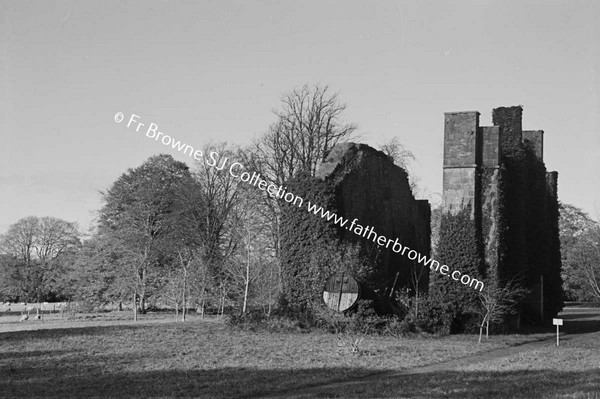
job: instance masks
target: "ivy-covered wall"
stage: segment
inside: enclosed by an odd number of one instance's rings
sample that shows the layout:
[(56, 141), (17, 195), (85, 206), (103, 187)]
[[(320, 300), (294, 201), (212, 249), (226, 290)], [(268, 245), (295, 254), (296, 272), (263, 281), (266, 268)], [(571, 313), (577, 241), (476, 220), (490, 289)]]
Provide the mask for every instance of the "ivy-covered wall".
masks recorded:
[[(451, 270), (459, 270), (462, 274), (466, 274), (480, 281), (484, 281), (486, 276), (485, 269), (483, 241), (481, 235), (480, 226), (472, 216), (471, 205), (469, 204), (455, 214), (448, 212), (442, 214), (440, 229), (440, 240), (438, 248), (438, 257), (445, 265), (452, 265)], [(431, 285), (430, 289), (433, 299), (443, 305), (443, 310), (448, 316), (444, 321), (441, 331), (445, 333), (456, 333), (474, 330), (478, 324), (477, 311), (479, 304), (478, 292), (473, 289), (465, 286), (447, 276), (433, 272), (431, 278)]]
[[(311, 321), (315, 315), (315, 306), (322, 306), (322, 294), (326, 280), (331, 274), (342, 271), (351, 273), (359, 282), (370, 281), (377, 266), (366, 261), (357, 247), (343, 242), (340, 238), (339, 228), (332, 223), (307, 211), (306, 207), (299, 207), (292, 204), (285, 204), (282, 213), (282, 246), (281, 250), (283, 287), (282, 304), (289, 315), (299, 319)], [(294, 180), (287, 183), (288, 191), (300, 196), (306, 202), (316, 203), (333, 212), (338, 210), (334, 187), (331, 181), (324, 181), (305, 175), (300, 175)]]
[[(487, 286), (504, 285), (511, 281), (517, 281), (530, 292), (518, 305), (518, 317), (506, 317), (504, 327), (515, 328), (522, 324), (548, 323), (562, 307), (562, 289), (560, 277), (560, 248), (558, 240), (558, 202), (556, 194), (556, 172), (547, 174), (542, 158), (542, 131), (529, 131), (523, 140), (522, 121), (522, 106), (495, 108), (492, 113), (493, 127), (480, 127), (476, 117), (477, 126), (465, 129), (451, 121), (464, 119), (464, 113), (446, 113), (445, 147), (456, 147), (459, 142), (476, 162), (456, 162), (461, 157), (444, 161), (444, 206), (440, 237), (440, 260), (458, 270), (466, 270), (484, 279)], [(454, 330), (469, 329), (468, 316), (473, 315), (471, 307), (463, 305), (473, 303), (469, 292), (462, 295), (452, 294), (448, 299), (463, 309), (454, 318), (463, 318), (461, 323), (454, 322)], [(452, 281), (444, 280), (434, 289), (443, 294), (457, 289), (469, 291)], [(472, 170), (473, 180), (469, 182), (445, 177), (456, 175), (455, 170)], [(457, 194), (463, 187), (475, 187), (474, 193)], [(456, 198), (463, 198), (462, 202), (457, 211)], [(543, 283), (543, 306), (542, 301), (542, 279)]]
[[(430, 257), (430, 209), (427, 201), (415, 200), (410, 188), (406, 172), (395, 164), (383, 153), (363, 144), (346, 143), (335, 146), (318, 169), (315, 177), (302, 175), (287, 183), (288, 191), (303, 198), (305, 204), (301, 207), (290, 205), (285, 206), (282, 215), (282, 252), (284, 291), (284, 302), (288, 309), (302, 317), (310, 318), (317, 306), (323, 306), (322, 294), (326, 280), (332, 273), (342, 271), (350, 272), (361, 284), (363, 297), (371, 295), (382, 312), (389, 311), (387, 302), (376, 300), (390, 296), (390, 290), (408, 288), (415, 292), (417, 287), (423, 294), (427, 289), (430, 278), (426, 267), (418, 277), (415, 272), (419, 270), (417, 262), (393, 251), (391, 247), (380, 246), (367, 236), (356, 235), (358, 225), (365, 229), (370, 228), (379, 236), (398, 241), (402, 245)], [(343, 228), (307, 210), (308, 201), (349, 220)], [(352, 230), (348, 228), (353, 220), (355, 224)]]
[(506, 225), (499, 232), (504, 245), (499, 255), (503, 258), (498, 274), (499, 281), (504, 284), (510, 279), (521, 280), (524, 287), (530, 291), (521, 304), (520, 321), (525, 324), (549, 323), (562, 307), (562, 284), (560, 280), (560, 247), (558, 239), (558, 219), (556, 191), (549, 191), (546, 180), (546, 170), (542, 157), (541, 141), (523, 140), (521, 123), (522, 107), (500, 107), (493, 111), (493, 123), (500, 126), (502, 134), (508, 133), (508, 139), (501, 140), (502, 164), (505, 169), (503, 191), (504, 196), (502, 216)]

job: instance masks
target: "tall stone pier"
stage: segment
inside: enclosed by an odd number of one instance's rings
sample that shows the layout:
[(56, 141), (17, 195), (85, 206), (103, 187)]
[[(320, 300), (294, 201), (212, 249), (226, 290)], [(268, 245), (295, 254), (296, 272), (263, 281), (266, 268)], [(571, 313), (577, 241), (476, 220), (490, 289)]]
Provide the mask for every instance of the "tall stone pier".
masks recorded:
[[(558, 226), (557, 172), (547, 172), (543, 159), (543, 130), (522, 130), (522, 106), (495, 108), (492, 113), (493, 126), (480, 126), (478, 111), (449, 112), (444, 115), (443, 214), (439, 247), (446, 249), (439, 255), (445, 263), (444, 256), (460, 263), (461, 252), (471, 251), (479, 257), (468, 264), (455, 264), (454, 268), (469, 267), (491, 287), (507, 285), (512, 280), (530, 292), (519, 304), (517, 316), (505, 322), (517, 328), (521, 322), (528, 324), (548, 323), (562, 307), (562, 291), (560, 251)], [(460, 248), (460, 239), (452, 236), (451, 226), (460, 215), (469, 218), (461, 226), (467, 225), (472, 238), (467, 248), (451, 251), (451, 248)], [(433, 282), (443, 287), (453, 283), (449, 281)]]

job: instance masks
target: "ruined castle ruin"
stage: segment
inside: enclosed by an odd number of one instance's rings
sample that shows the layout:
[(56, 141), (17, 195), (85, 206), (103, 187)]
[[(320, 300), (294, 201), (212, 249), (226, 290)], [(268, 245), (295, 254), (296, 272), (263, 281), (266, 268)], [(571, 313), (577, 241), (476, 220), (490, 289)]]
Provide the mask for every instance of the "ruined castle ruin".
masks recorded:
[[(323, 291), (328, 278), (336, 273), (350, 275), (361, 284), (361, 297), (375, 300), (382, 312), (394, 311), (385, 307), (391, 303), (392, 292), (407, 288), (424, 293), (427, 289), (429, 277), (427, 268), (419, 267), (416, 262), (377, 243), (379, 237), (395, 240), (427, 257), (430, 255), (430, 207), (428, 201), (415, 199), (410, 187), (406, 171), (396, 165), (387, 155), (364, 144), (342, 143), (335, 146), (319, 166), (314, 177), (306, 176), (288, 184), (288, 189), (308, 201), (315, 203), (349, 221), (344, 227), (298, 207), (287, 206), (281, 218), (285, 228), (282, 246), (284, 289), (285, 296), (290, 304), (301, 309), (308, 309), (316, 303), (323, 305)], [(358, 234), (357, 225), (361, 226), (362, 234)]]
[[(522, 106), (495, 108), (492, 113), (493, 126), (480, 126), (478, 111), (453, 112), (445, 113), (443, 175), (443, 213), (440, 237), (440, 257), (450, 266), (468, 269), (482, 278), (491, 286), (501, 286), (515, 280), (530, 292), (519, 304), (518, 313), (511, 321), (517, 327), (522, 323), (530, 324), (547, 323), (562, 308), (561, 267), (558, 223), (557, 172), (547, 172), (543, 159), (543, 130), (522, 130)], [(447, 293), (454, 282), (441, 280), (432, 282)]]

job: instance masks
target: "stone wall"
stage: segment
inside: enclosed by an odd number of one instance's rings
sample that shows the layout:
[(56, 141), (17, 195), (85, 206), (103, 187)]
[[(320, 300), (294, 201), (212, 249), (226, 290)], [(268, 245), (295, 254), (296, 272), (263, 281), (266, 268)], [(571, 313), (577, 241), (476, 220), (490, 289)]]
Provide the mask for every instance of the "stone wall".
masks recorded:
[(481, 153), (480, 149), (481, 145), (480, 135), (478, 134), (479, 124), (479, 112), (475, 111), (453, 112), (445, 114), (444, 142), (443, 185), (445, 192), (443, 200), (443, 211), (455, 214), (462, 209), (469, 206), (474, 210), (477, 206), (478, 183), (477, 166), (480, 162)]
[[(406, 287), (423, 292), (427, 290), (429, 274), (426, 268), (415, 285), (413, 279), (413, 270), (418, 275), (419, 268), (416, 261), (412, 261), (389, 248), (377, 245), (372, 239), (358, 235), (347, 227), (355, 220), (354, 230), (358, 224), (365, 229), (370, 228), (379, 235), (394, 240), (426, 256), (430, 256), (430, 207), (428, 201), (415, 199), (411, 191), (406, 171), (396, 165), (383, 153), (363, 144), (344, 143), (336, 145), (318, 167), (314, 177), (304, 176), (288, 183), (288, 190), (349, 220), (344, 228), (311, 213), (304, 208), (286, 206), (282, 215), (283, 227), (282, 254), (284, 289), (284, 295), (287, 302), (304, 302), (301, 312), (322, 305), (321, 293), (326, 279), (330, 274), (339, 272), (350, 273), (381, 303), (390, 296), (390, 289), (398, 290)], [(383, 305), (382, 311), (391, 311)]]
[[(478, 113), (471, 111), (463, 113), (445, 113), (444, 151), (443, 210), (449, 217), (471, 205), (472, 230), (482, 244), (481, 257), (486, 263), (481, 277), (490, 285), (498, 284), (502, 285), (512, 280), (518, 280), (531, 293), (519, 304), (519, 315), (526, 324), (534, 324), (550, 320), (562, 306), (560, 272), (560, 257), (557, 226), (558, 220), (556, 186), (556, 172), (547, 173), (543, 161), (543, 130), (522, 131), (522, 106), (497, 108), (493, 110), (492, 119), (495, 126), (482, 128), (478, 123)], [(542, 305), (542, 279), (544, 286), (544, 301)], [(441, 236), (440, 241), (454, 239)], [(460, 269), (462, 265), (452, 265)]]
[[(410, 188), (406, 171), (396, 165), (383, 153), (363, 144), (345, 143), (336, 146), (325, 160), (318, 166), (316, 175), (321, 179), (326, 179), (334, 182), (338, 213), (350, 220), (357, 219), (362, 226), (371, 226), (380, 235), (397, 240), (403, 245), (415, 250), (424, 255), (430, 255), (430, 207), (428, 201), (415, 199)], [(389, 248), (379, 248), (371, 241), (358, 236), (351, 231), (341, 229), (340, 233), (343, 240), (359, 243), (367, 253), (373, 249), (378, 249), (381, 262), (380, 267), (384, 274), (385, 286), (390, 289), (397, 273), (399, 273), (396, 288), (406, 287), (410, 286), (411, 272), (415, 262)], [(422, 291), (428, 288), (428, 273), (423, 273), (419, 284)]]

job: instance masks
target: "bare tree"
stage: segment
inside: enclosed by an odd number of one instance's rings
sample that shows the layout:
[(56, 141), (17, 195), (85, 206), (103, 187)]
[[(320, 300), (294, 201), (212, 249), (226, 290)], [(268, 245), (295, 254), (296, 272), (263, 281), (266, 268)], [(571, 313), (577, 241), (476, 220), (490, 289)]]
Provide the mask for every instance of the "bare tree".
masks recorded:
[[(187, 309), (190, 303), (197, 303), (201, 307), (203, 316), (207, 297), (216, 286), (220, 287), (218, 293), (220, 308), (222, 309), (224, 287), (230, 287), (224, 279), (225, 268), (236, 251), (238, 244), (235, 235), (237, 224), (232, 220), (236, 218), (236, 211), (242, 198), (240, 191), (259, 191), (235, 178), (228, 172), (228, 166), (240, 158), (240, 150), (225, 143), (209, 143), (203, 150), (205, 159), (197, 162), (191, 180), (179, 191), (170, 219), (170, 238), (167, 242), (168, 246), (165, 250), (173, 259), (177, 271), (176, 284), (170, 282), (166, 288), (171, 291), (177, 290), (175, 305), (182, 305), (182, 320), (185, 321)], [(189, 299), (192, 294), (196, 297)]]
[(237, 205), (230, 221), (232, 238), (240, 243), (236, 245), (238, 249), (227, 264), (226, 269), (234, 282), (241, 286), (243, 300), (241, 308), (242, 313), (246, 313), (248, 307), (250, 287), (260, 276), (264, 258), (268, 251), (268, 237), (266, 233), (268, 229), (268, 221), (259, 211), (262, 205), (260, 192), (251, 187), (243, 190), (242, 199)]
[(393, 162), (400, 167), (408, 171), (411, 163), (416, 160), (414, 154), (403, 145), (398, 137), (394, 137), (386, 142), (380, 145), (379, 149), (387, 155), (390, 159)]
[(39, 218), (34, 216), (30, 216), (21, 219), (9, 227), (7, 233), (3, 235), (1, 244), (4, 251), (22, 260), (29, 266), (33, 259), (37, 259), (44, 264), (53, 259), (59, 256), (65, 251), (79, 245), (79, 235), (77, 224), (52, 217), (45, 217)]
[(393, 137), (392, 139), (384, 143), (379, 146), (380, 151), (384, 152), (388, 156), (392, 162), (406, 171), (409, 178), (409, 184), (413, 194), (416, 194), (418, 187), (419, 178), (411, 171), (411, 165), (416, 159), (413, 153), (403, 145), (398, 137)]
[(23, 261), (28, 265), (30, 265), (34, 254), (34, 246), (39, 230), (39, 218), (34, 216), (30, 216), (21, 219), (9, 227), (8, 232), (1, 237), (1, 244), (2, 250), (6, 253), (14, 256)]
[(193, 290), (192, 281), (204, 264), (210, 239), (207, 233), (207, 217), (210, 210), (201, 183), (195, 179), (191, 179), (176, 192), (178, 193), (173, 205), (173, 210), (168, 221), (171, 226), (170, 231), (170, 239), (165, 241), (167, 246), (164, 252), (175, 258), (172, 273), (167, 282), (166, 290), (175, 304), (176, 320), (178, 316), (178, 310), (180, 303), (182, 308), (182, 321), (186, 321), (186, 315), (190, 302), (189, 297)]
[(271, 125), (266, 135), (262, 137), (258, 144), (259, 151), (263, 165), (263, 173), (274, 182), (278, 184), (283, 184), (300, 170), (308, 172), (314, 176), (317, 165), (335, 144), (349, 140), (352, 136), (356, 129), (355, 125), (343, 122), (342, 115), (346, 108), (345, 104), (341, 103), (337, 93), (331, 93), (328, 87), (316, 85), (312, 86), (304, 85), (283, 95), (281, 99), (281, 108), (274, 111), (278, 121)]
[(418, 317), (419, 313), (419, 308), (420, 300), (423, 295), (420, 289), (422, 284), (421, 279), (428, 275), (429, 269), (420, 263), (414, 261), (411, 270), (411, 281), (414, 291), (413, 305), (414, 311), (414, 315), (415, 321)]
[(481, 342), (483, 329), (486, 328), (486, 338), (489, 338), (489, 327), (490, 323), (500, 322), (504, 321), (505, 317), (515, 313), (517, 304), (522, 297), (527, 294), (527, 290), (522, 287), (514, 279), (503, 285), (499, 285), (495, 283), (486, 285), (484, 290), (478, 293), (480, 301), (482, 305), (482, 321), (480, 327), (479, 343)]
[(195, 194), (191, 198), (203, 204), (204, 208), (201, 215), (196, 216), (205, 219), (195, 221), (200, 235), (199, 239), (203, 246), (202, 260), (208, 264), (212, 275), (217, 275), (222, 264), (235, 250), (234, 243), (227, 229), (228, 220), (240, 199), (240, 191), (243, 183), (229, 173), (224, 167), (243, 156), (240, 150), (225, 143), (208, 144), (204, 149), (205, 158), (211, 155), (217, 160), (214, 166), (208, 165), (205, 160), (197, 161), (193, 176), (196, 183)]
[(79, 243), (77, 223), (69, 222), (53, 217), (41, 217), (39, 224), (39, 229), (37, 237), (35, 241), (35, 249), (37, 257), (44, 264), (51, 260), (56, 258), (69, 249), (77, 247)]
[[(253, 154), (246, 161), (246, 165), (260, 173), (264, 178), (278, 185), (284, 185), (300, 171), (304, 171), (314, 175), (318, 164), (337, 143), (351, 140), (356, 129), (355, 125), (343, 121), (343, 114), (347, 106), (340, 101), (337, 93), (332, 93), (327, 86), (313, 85), (302, 85), (283, 95), (281, 99), (281, 107), (274, 111), (277, 119), (263, 136), (255, 143)], [(270, 226), (274, 256), (279, 259), (281, 244), (281, 209), (278, 200), (265, 194), (265, 209), (271, 222)], [(281, 265), (278, 261), (279, 268), (278, 272), (281, 276)], [(281, 281), (279, 276), (279, 286)]]

